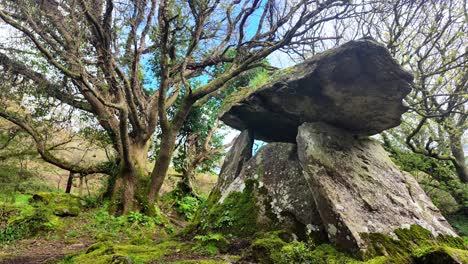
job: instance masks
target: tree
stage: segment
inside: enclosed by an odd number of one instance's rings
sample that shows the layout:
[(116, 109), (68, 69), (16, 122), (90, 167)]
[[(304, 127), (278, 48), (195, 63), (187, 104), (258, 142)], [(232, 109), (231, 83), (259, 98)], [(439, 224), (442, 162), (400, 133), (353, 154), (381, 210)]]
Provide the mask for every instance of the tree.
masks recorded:
[(173, 161), (174, 167), (178, 172), (182, 173), (182, 180), (179, 185), (186, 193), (190, 193), (196, 195), (194, 191), (192, 183), (195, 172), (199, 171), (204, 172), (210, 172), (216, 166), (224, 151), (229, 145), (223, 145), (223, 136), (218, 129), (221, 122), (217, 118), (217, 111), (209, 112), (205, 112), (206, 108), (204, 107), (200, 109), (193, 109), (189, 115), (186, 123), (180, 131), (176, 149), (178, 151), (174, 156)]
[(467, 65), (468, 59), (466, 44), (467, 40), (466, 35), (467, 29), (466, 0), (429, 1), (393, 0), (391, 1), (376, 1), (372, 3), (374, 12), (351, 18), (350, 20), (334, 21), (331, 27), (344, 37), (340, 41), (364, 37), (371, 37), (386, 45), (392, 55), (403, 66), (412, 72), (415, 78), (412, 92), (407, 96), (406, 101), (409, 106), (409, 112), (404, 115), (402, 125), (394, 129), (385, 132), (388, 138), (392, 138), (393, 147), (407, 148), (415, 153), (420, 154), (445, 162), (451, 162), (460, 181), (464, 183), (468, 183), (468, 170), (463, 151), (463, 135), (467, 129), (467, 111), (468, 91), (467, 87), (468, 75)]
[[(142, 0), (124, 1), (102, 0), (41, 0), (0, 0), (0, 18), (23, 37), (22, 49), (4, 44), (4, 52), (0, 53), (0, 64), (5, 72), (23, 77), (32, 88), (33, 95), (55, 100), (93, 116), (111, 140), (115, 153), (115, 163), (118, 167), (113, 190), (114, 200), (120, 201), (123, 214), (135, 210), (152, 210), (152, 205), (164, 181), (174, 149), (177, 136), (193, 107), (201, 106), (211, 98), (226, 89), (228, 83), (248, 70), (263, 66), (262, 59), (281, 48), (293, 48), (299, 45), (312, 45), (321, 39), (317, 36), (307, 37), (308, 33), (318, 28), (327, 21), (334, 19), (342, 19), (353, 14), (356, 6), (344, 0), (310, 1), (306, 0), (288, 1), (232, 1), (210, 0), (185, 1), (173, 0)], [(69, 164), (45, 151), (44, 139), (31, 122), (38, 124), (40, 120), (32, 120), (5, 108), (0, 108), (0, 116), (18, 125), (34, 138), (38, 151), (45, 160), (75, 173), (112, 173), (111, 166), (100, 164), (85, 167)], [(149, 143), (159, 125), (161, 143), (149, 184), (145, 172)], [(190, 80), (200, 78), (210, 68), (228, 63), (230, 65), (221, 75), (211, 78), (207, 76), (201, 85), (192, 87)], [(181, 104), (173, 111), (167, 111), (178, 98)]]
[(448, 1), (439, 3), (431, 1), (418, 3), (399, 0), (391, 3), (389, 9), (391, 16), (387, 16), (384, 24), (387, 29), (388, 37), (383, 36), (379, 39), (384, 40), (392, 54), (399, 60), (401, 64), (411, 69), (415, 76), (415, 83), (412, 94), (407, 97), (411, 116), (407, 116), (404, 123), (400, 128), (405, 135), (405, 143), (413, 152), (425, 155), (440, 160), (451, 161), (461, 182), (468, 183), (468, 169), (464, 158), (462, 138), (464, 132), (468, 127), (466, 122), (468, 113), (465, 105), (468, 101), (468, 92), (467, 88), (468, 74), (467, 66), (468, 56), (465, 45), (467, 25), (464, 1)]

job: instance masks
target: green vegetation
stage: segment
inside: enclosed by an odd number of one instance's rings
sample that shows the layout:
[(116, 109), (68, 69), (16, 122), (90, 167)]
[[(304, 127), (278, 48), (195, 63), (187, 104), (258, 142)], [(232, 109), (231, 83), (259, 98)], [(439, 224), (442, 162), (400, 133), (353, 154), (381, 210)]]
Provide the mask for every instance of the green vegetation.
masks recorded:
[(227, 252), (229, 245), (229, 243), (223, 235), (219, 234), (209, 234), (207, 235), (198, 235), (194, 237), (194, 240), (198, 241), (192, 249), (194, 251), (204, 254), (212, 255), (213, 256), (222, 252), (223, 253)]
[(117, 244), (110, 242), (103, 242), (94, 244), (87, 249), (84, 253), (66, 258), (62, 263), (96, 264), (119, 263), (142, 263), (157, 262), (161, 260), (166, 256), (182, 252), (186, 252), (190, 249), (182, 243), (175, 241), (166, 241), (155, 245), (133, 245)]
[(202, 207), (194, 218), (194, 220), (185, 232), (191, 233), (194, 229), (203, 234), (211, 232), (227, 235), (232, 235), (238, 237), (251, 237), (258, 232), (270, 230), (275, 223), (261, 223), (257, 221), (259, 211), (254, 193), (259, 192), (261, 188), (258, 187), (258, 182), (254, 180), (248, 180), (242, 192), (236, 191), (229, 193), (221, 203), (221, 196), (218, 192), (213, 192), (208, 199), (206, 205)]
[(45, 206), (29, 203), (33, 196), (29, 195), (20, 194), (15, 196), (14, 203), (0, 203), (0, 245), (10, 243), (20, 239), (33, 236), (42, 231), (45, 231), (57, 228), (61, 225), (59, 218), (52, 213), (53, 209)]
[(385, 235), (379, 234), (370, 234), (366, 237), (372, 246), (369, 250), (366, 261), (361, 261), (349, 255), (339, 251), (336, 248), (329, 244), (314, 245), (313, 241), (304, 242), (298, 241), (291, 241), (287, 234), (281, 231), (268, 232), (253, 240), (250, 250), (251, 256), (260, 263), (273, 263), (277, 264), (298, 263), (337, 264), (342, 263), (363, 264), (396, 263), (400, 264), (404, 263), (408, 264), (430, 258), (434, 261), (440, 261), (430, 263), (450, 263), (448, 258), (453, 258), (465, 264), (468, 258), (468, 253), (465, 249), (466, 245), (461, 238), (445, 237), (434, 238), (429, 231), (422, 228), (414, 224), (410, 229), (399, 229), (394, 231), (400, 240), (393, 239)]

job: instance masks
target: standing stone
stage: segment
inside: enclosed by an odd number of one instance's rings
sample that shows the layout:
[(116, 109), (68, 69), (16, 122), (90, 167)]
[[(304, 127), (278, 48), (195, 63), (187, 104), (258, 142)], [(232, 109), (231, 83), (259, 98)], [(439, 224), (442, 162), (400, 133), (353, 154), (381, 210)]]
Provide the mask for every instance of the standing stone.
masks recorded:
[(269, 143), (261, 148), (249, 161), (245, 163), (240, 173), (224, 190), (218, 203), (223, 203), (225, 198), (232, 192), (242, 192), (246, 186), (247, 181), (255, 182), (254, 197), (257, 208), (257, 224), (259, 230), (265, 230), (279, 228), (286, 230), (302, 239), (306, 239), (309, 235), (313, 235), (316, 240), (320, 240), (327, 239), (308, 184), (304, 176), (297, 154), (297, 148), (295, 144), (287, 143)]
[(223, 193), (227, 187), (239, 174), (245, 162), (249, 160), (252, 156), (252, 152), (253, 142), (254, 141), (252, 133), (248, 130), (243, 130), (235, 140), (233, 145), (224, 160), (224, 162), (220, 172), (217, 184), (213, 189)]
[(330, 240), (340, 248), (359, 255), (365, 255), (367, 246), (361, 233), (381, 233), (394, 236), (393, 231), (398, 228), (407, 228), (411, 225), (417, 224), (431, 231), (434, 235), (445, 234), (456, 236), (456, 234), (416, 181), (410, 174), (400, 170), (390, 159), (380, 144), (372, 139), (357, 139), (348, 132), (323, 123), (305, 123), (299, 127), (299, 132), (297, 138), (299, 159), (306, 174), (306, 178), (311, 188), (317, 208)]

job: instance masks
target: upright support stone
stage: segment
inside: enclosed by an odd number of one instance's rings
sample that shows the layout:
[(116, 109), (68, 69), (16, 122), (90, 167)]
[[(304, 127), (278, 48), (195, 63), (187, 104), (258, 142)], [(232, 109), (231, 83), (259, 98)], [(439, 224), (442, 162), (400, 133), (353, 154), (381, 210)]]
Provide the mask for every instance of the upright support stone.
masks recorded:
[[(327, 237), (317, 210), (309, 187), (298, 159), (296, 145), (291, 143), (269, 143), (261, 148), (252, 158), (244, 162), (240, 172), (233, 178), (235, 166), (226, 167), (232, 163), (225, 164), (223, 183), (219, 188), (220, 192), (214, 191), (209, 198), (211, 206), (203, 217), (207, 222), (208, 231), (241, 236), (251, 236), (258, 232), (264, 232), (282, 229), (294, 237), (305, 240), (312, 236), (315, 242), (326, 241)], [(231, 159), (227, 161), (239, 160), (239, 147), (229, 154)], [(231, 223), (223, 227), (224, 219), (230, 219)], [(243, 142), (243, 137), (239, 137), (240, 141), (235, 143), (237, 147), (245, 145), (236, 143)]]
[(438, 210), (410, 174), (400, 170), (390, 159), (378, 141), (370, 139), (356, 139), (347, 131), (322, 123), (305, 123), (299, 127), (297, 139), (299, 159), (306, 174), (306, 178), (311, 187), (315, 202), (329, 238), (334, 244), (343, 249), (362, 256), (366, 254), (367, 245), (363, 237), (363, 233), (380, 233), (392, 235), (395, 229), (408, 227), (413, 224), (417, 224), (429, 230), (435, 235), (444, 234), (456, 236), (456, 234)]
[(252, 156), (252, 151), (253, 143), (254, 139), (251, 131), (247, 130), (243, 130), (235, 140), (235, 141), (229, 152), (226, 156), (222, 167), (219, 176), (217, 184), (214, 188), (215, 191), (223, 192), (227, 187), (239, 174), (245, 162), (249, 160)]
[(232, 192), (239, 191), (243, 191), (248, 181), (255, 183), (256, 187), (255, 193), (253, 196), (258, 209), (257, 216), (257, 224), (259, 230), (264, 230), (280, 228), (286, 230), (300, 238), (305, 239), (311, 235), (318, 241), (327, 239), (308, 184), (304, 176), (297, 154), (297, 145), (289, 143), (269, 143), (261, 148), (249, 161), (245, 163), (237, 178), (227, 187), (221, 195), (220, 204)]

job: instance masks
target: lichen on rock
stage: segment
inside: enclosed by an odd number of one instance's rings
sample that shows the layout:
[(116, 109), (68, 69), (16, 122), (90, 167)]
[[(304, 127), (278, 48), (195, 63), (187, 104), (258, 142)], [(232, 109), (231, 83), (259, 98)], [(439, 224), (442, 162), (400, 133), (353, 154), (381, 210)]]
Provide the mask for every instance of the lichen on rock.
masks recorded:
[(313, 192), (318, 210), (322, 220), (327, 229), (329, 239), (339, 247), (358, 255), (366, 255), (370, 246), (362, 238), (362, 234), (369, 233), (379, 233), (389, 235), (393, 235), (395, 229), (406, 227), (417, 224), (429, 230), (435, 235), (449, 235), (456, 236), (456, 234), (437, 208), (433, 204), (411, 175), (398, 169), (392, 162), (380, 144), (372, 139), (357, 139), (345, 130), (322, 123), (306, 123), (301, 126), (297, 137), (299, 158), (306, 174), (306, 178)]

